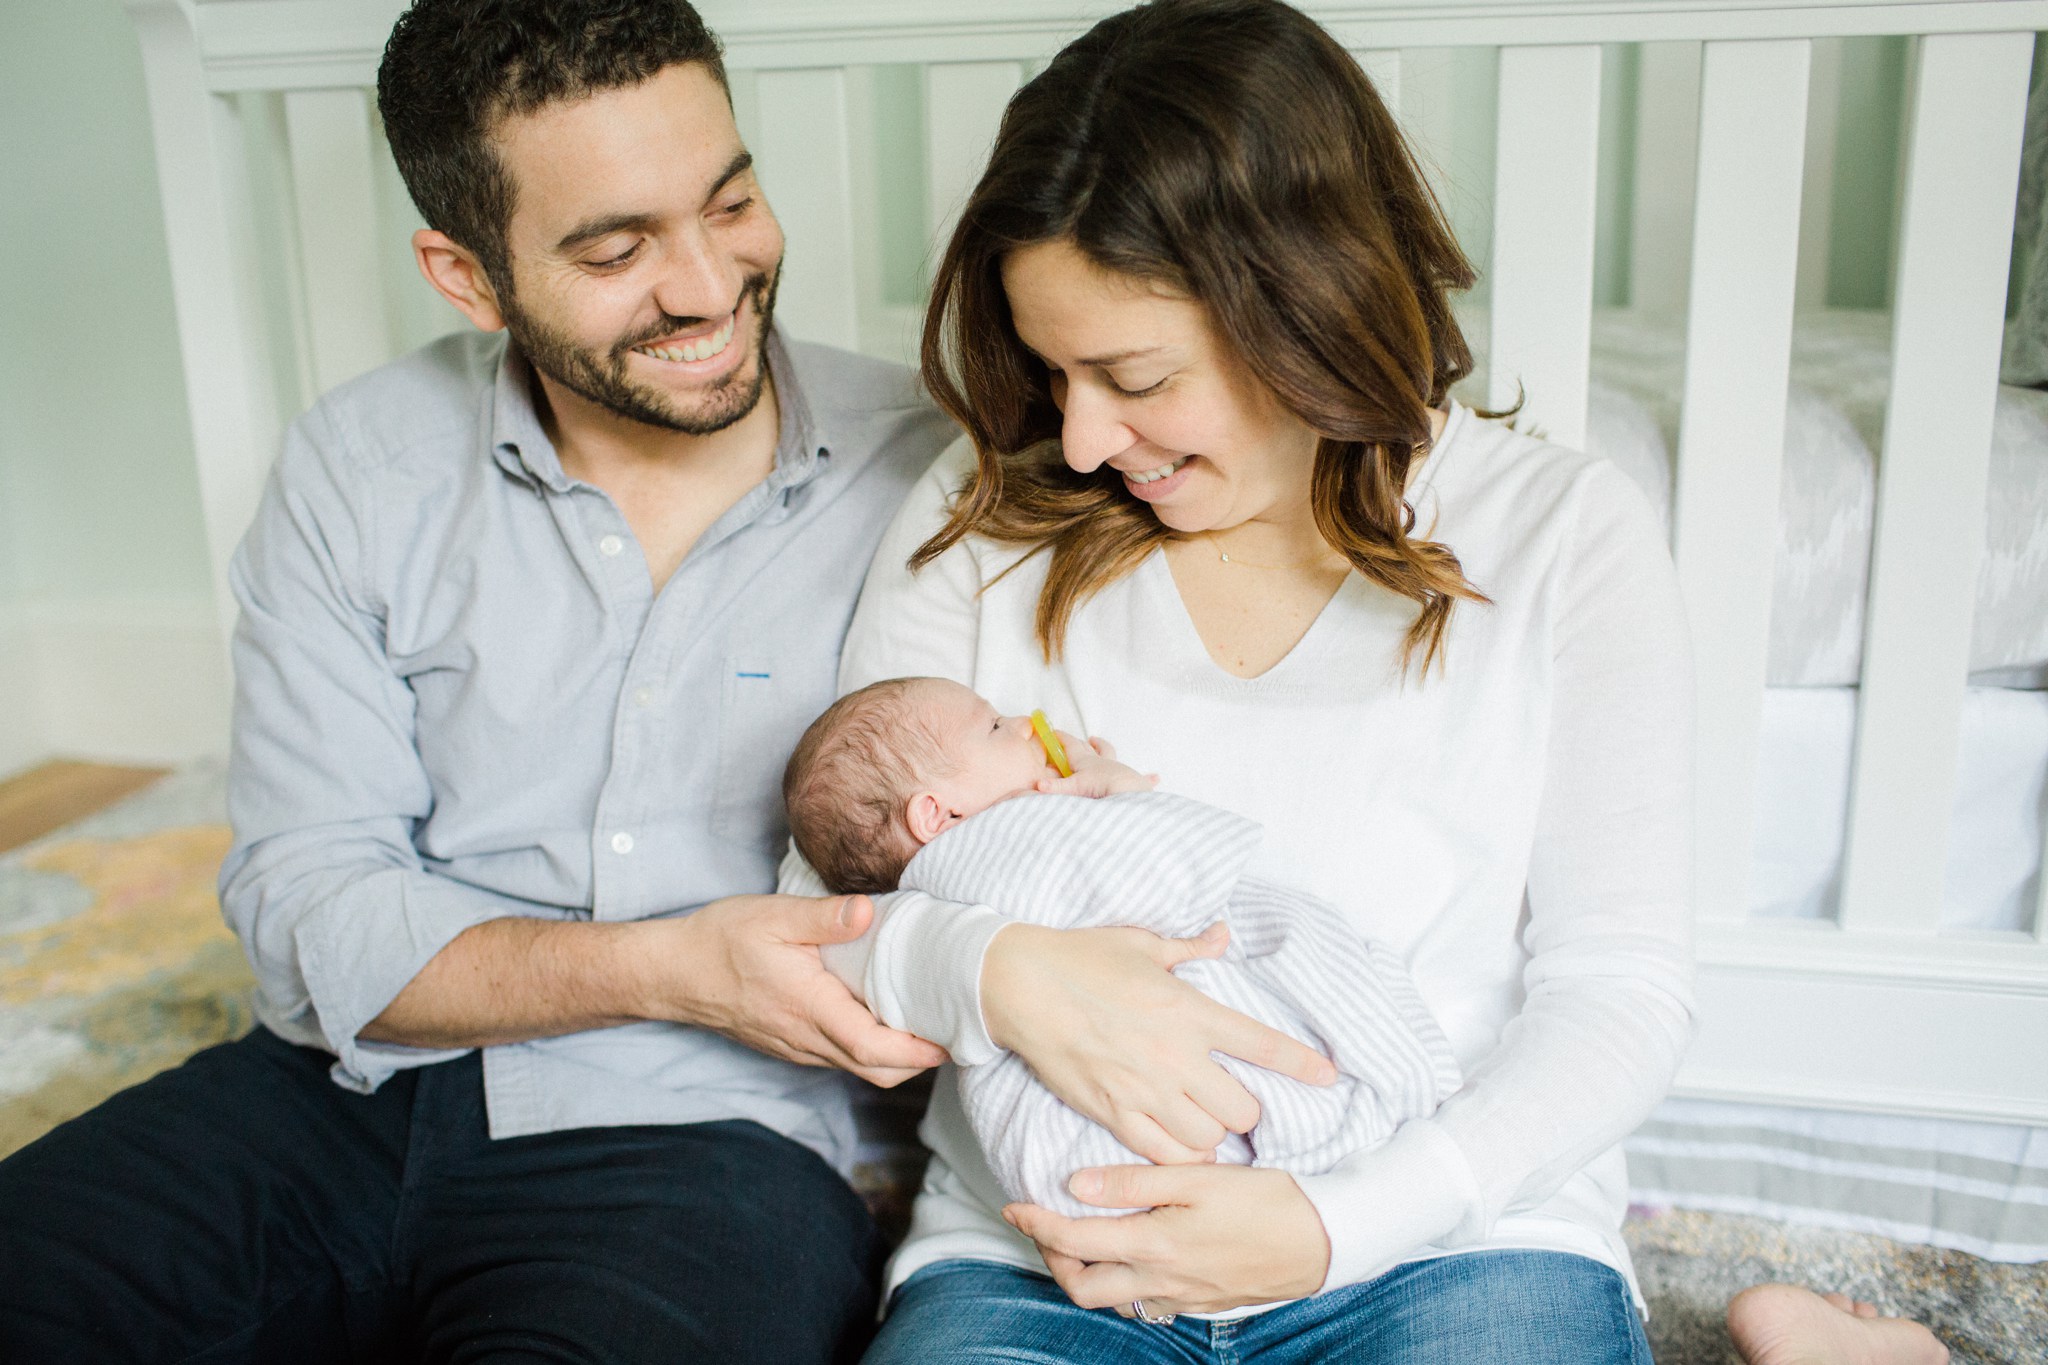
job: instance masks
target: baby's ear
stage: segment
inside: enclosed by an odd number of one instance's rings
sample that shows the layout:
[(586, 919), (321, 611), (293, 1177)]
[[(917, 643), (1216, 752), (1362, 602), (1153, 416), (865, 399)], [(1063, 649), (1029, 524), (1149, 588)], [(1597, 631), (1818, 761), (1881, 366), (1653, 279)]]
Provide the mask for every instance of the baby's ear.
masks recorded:
[(921, 846), (926, 844), (954, 822), (946, 805), (932, 792), (921, 792), (912, 796), (906, 804), (905, 815), (906, 825), (914, 841)]

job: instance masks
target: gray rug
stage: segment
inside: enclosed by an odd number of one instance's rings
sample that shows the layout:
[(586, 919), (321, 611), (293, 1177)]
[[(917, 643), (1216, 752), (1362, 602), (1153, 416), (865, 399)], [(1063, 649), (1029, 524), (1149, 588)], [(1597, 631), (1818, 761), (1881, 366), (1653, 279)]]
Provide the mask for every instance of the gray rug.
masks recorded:
[(1649, 1334), (1658, 1365), (1739, 1365), (1721, 1320), (1728, 1300), (1746, 1286), (1784, 1280), (1824, 1291), (1837, 1290), (1877, 1304), (1886, 1313), (1910, 1317), (1929, 1325), (1949, 1348), (1957, 1365), (2011, 1365), (2048, 1361), (2048, 1265), (2005, 1265), (1960, 1253), (1826, 1229), (1791, 1226), (1756, 1218), (1681, 1210), (1659, 1211), (1634, 1210), (1625, 1231), (1651, 1311)]

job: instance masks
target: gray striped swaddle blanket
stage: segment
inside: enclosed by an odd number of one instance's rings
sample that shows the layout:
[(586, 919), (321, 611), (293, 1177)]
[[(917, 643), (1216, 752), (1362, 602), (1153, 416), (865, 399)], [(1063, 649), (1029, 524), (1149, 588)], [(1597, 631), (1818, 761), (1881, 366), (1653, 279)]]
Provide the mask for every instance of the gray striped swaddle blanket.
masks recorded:
[[(1261, 1103), (1261, 1120), (1247, 1143), (1227, 1144), (1218, 1156), (1303, 1174), (1319, 1174), (1354, 1152), (1384, 1141), (1402, 1121), (1430, 1113), (1462, 1083), (1457, 1061), (1396, 953), (1362, 939), (1334, 907), (1314, 897), (1242, 876), (1262, 836), (1259, 826), (1234, 814), (1179, 796), (1156, 792), (1095, 799), (1035, 794), (1004, 801), (938, 836), (912, 859), (899, 884), (946, 900), (993, 905), (1017, 921), (1058, 928), (1134, 925), (1171, 937), (1191, 937), (1220, 918), (1228, 921), (1232, 938), (1226, 957), (1183, 964), (1176, 973), (1214, 999), (1316, 1047), (1332, 1059), (1340, 1074), (1334, 1085), (1317, 1088), (1227, 1057), (1220, 1060)], [(1065, 1180), (1081, 1167), (1143, 1162), (1103, 1129), (1053, 1097), (1013, 1053), (959, 1071), (963, 1108), (1006, 1194), (1073, 1216), (1111, 1212), (1081, 1204), (1067, 1192)]]

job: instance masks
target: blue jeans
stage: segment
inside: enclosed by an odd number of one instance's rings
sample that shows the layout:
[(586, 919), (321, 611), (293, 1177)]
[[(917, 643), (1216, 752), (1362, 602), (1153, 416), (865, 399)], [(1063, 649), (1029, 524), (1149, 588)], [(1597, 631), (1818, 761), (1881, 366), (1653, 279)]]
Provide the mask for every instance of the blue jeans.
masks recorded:
[(1471, 1253), (1404, 1265), (1372, 1280), (1245, 1318), (1211, 1322), (1183, 1316), (1169, 1326), (1149, 1326), (1103, 1310), (1078, 1309), (1047, 1276), (983, 1261), (950, 1260), (922, 1268), (899, 1289), (880, 1335), (864, 1358), (864, 1365), (923, 1365), (927, 1362), (999, 1362), (1016, 1365), (1151, 1361), (1164, 1365), (1294, 1365), (1298, 1362), (1370, 1362), (1391, 1365), (1651, 1365), (1650, 1351), (1626, 1284), (1616, 1271), (1588, 1258), (1556, 1252), (1514, 1250)]

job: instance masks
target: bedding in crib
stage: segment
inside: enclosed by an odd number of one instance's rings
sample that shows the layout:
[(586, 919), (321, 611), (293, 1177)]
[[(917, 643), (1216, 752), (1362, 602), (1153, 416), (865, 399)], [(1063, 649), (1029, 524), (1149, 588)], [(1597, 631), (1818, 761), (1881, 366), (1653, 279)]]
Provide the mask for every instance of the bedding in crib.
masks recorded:
[[(1890, 381), (1890, 317), (1872, 310), (1823, 310), (1799, 315), (1794, 330), (1767, 678), (1772, 687), (1852, 687), (1860, 677), (1865, 595), (1871, 552), (1877, 466)], [(1989, 482), (1986, 549), (1980, 566), (1971, 663), (1973, 681), (1997, 687), (2048, 687), (2048, 392), (2002, 385), (1998, 391)], [(1685, 357), (1684, 319), (1632, 309), (1601, 309), (1594, 314), (1586, 447), (1615, 460), (1639, 483), (1669, 527)], [(1462, 315), (1482, 371), (1488, 319), (1481, 309)], [(1484, 391), (1468, 380), (1474, 400)]]

